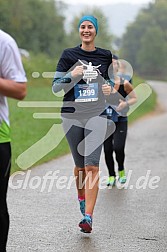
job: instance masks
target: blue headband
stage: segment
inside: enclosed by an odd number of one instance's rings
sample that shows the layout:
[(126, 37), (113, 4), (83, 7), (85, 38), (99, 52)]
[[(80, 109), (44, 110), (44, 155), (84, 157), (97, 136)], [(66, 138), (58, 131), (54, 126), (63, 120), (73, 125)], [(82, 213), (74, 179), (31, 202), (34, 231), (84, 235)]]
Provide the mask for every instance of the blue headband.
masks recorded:
[(90, 21), (94, 26), (96, 30), (96, 35), (98, 31), (98, 24), (97, 20), (94, 16), (88, 15), (84, 16), (80, 19), (78, 26), (78, 28), (79, 28), (81, 24), (85, 21)]

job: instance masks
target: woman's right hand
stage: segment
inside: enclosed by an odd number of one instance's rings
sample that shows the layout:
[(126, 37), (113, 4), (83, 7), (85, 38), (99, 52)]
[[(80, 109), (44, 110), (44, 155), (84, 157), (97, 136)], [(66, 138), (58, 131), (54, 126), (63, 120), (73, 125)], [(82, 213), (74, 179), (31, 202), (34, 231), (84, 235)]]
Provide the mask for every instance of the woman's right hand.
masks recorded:
[(82, 76), (83, 74), (84, 67), (82, 66), (76, 66), (72, 72), (71, 70), (71, 74), (72, 78), (75, 78), (79, 76)]

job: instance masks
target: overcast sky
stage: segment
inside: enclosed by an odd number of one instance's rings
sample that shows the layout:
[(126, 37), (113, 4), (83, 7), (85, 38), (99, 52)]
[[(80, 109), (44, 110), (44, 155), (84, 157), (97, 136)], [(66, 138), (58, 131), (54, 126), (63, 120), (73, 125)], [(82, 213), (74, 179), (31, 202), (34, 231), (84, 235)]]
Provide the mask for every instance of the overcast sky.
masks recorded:
[(147, 4), (155, 1), (153, 0), (78, 0), (80, 1), (76, 0), (62, 0), (62, 1), (67, 3), (70, 4), (78, 4), (93, 5), (100, 5), (113, 4), (122, 3), (141, 4), (145, 4), (143, 3)]

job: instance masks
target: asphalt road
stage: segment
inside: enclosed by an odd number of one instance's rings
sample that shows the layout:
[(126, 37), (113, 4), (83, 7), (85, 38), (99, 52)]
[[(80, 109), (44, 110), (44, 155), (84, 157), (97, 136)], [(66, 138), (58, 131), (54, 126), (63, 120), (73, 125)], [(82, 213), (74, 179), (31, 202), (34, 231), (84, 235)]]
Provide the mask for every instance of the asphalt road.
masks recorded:
[[(8, 204), (10, 215), (10, 228), (7, 252), (29, 252), (33, 251), (50, 252), (81, 252), (85, 251), (92, 252), (156, 252), (158, 251), (163, 252), (167, 251), (167, 155), (167, 85), (163, 83), (150, 81), (151, 86), (156, 90), (159, 98), (159, 102), (163, 108), (164, 112), (154, 116), (149, 116), (133, 124), (129, 129), (126, 148), (126, 164), (128, 176), (128, 182), (125, 189), (120, 189), (119, 185), (111, 189), (105, 188), (105, 178), (107, 175), (107, 170), (104, 161), (104, 156), (101, 157), (101, 172), (100, 189), (94, 214), (93, 231), (91, 234), (84, 234), (79, 231), (78, 223), (82, 217), (79, 211), (79, 206), (77, 200), (77, 196), (73, 179), (73, 162), (70, 154), (61, 158), (42, 165), (26, 172), (15, 174), (10, 180), (10, 185), (8, 193)], [(54, 181), (46, 179), (46, 175), (51, 176), (55, 175)]]

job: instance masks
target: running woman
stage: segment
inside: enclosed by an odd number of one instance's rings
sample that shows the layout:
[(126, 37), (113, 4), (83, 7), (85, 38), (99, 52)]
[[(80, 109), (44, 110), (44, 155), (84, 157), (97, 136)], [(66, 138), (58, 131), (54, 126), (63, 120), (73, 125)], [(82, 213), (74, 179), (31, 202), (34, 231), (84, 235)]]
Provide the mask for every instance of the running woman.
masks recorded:
[[(78, 25), (80, 38), (82, 43), (75, 47), (64, 50), (58, 63), (52, 87), (53, 93), (56, 93), (63, 89), (64, 91), (63, 106), (61, 110), (64, 131), (71, 150), (75, 165), (74, 170), (74, 174), (76, 178), (76, 185), (80, 207), (83, 218), (79, 223), (82, 232), (90, 233), (92, 229), (92, 222), (93, 214), (98, 192), (99, 170), (99, 161), (107, 127), (107, 121), (104, 115), (105, 105), (105, 97), (110, 95), (112, 88), (108, 81), (108, 69), (112, 61), (112, 55), (110, 51), (101, 48), (95, 47), (95, 39), (98, 32), (98, 21), (94, 16), (88, 15), (81, 18)], [(85, 182), (85, 186), (81, 186), (80, 181)]]
[(111, 119), (115, 124), (116, 128), (113, 134), (112, 134), (105, 140), (104, 145), (104, 149), (105, 159), (109, 174), (107, 185), (111, 187), (115, 185), (116, 179), (115, 164), (113, 155), (115, 151), (115, 156), (118, 167), (118, 179), (121, 184), (126, 183), (126, 177), (124, 164), (125, 158), (125, 146), (127, 134), (128, 124), (128, 120), (127, 113), (130, 106), (137, 102), (137, 98), (135, 93), (133, 90), (132, 84), (125, 78), (125, 74), (120, 76), (120, 63), (117, 56), (113, 54), (113, 76), (112, 80), (114, 79), (113, 85), (113, 89), (110, 96), (110, 102), (109, 100), (110, 105), (106, 109), (106, 113), (108, 117), (108, 122), (107, 131), (109, 131), (112, 126)]

